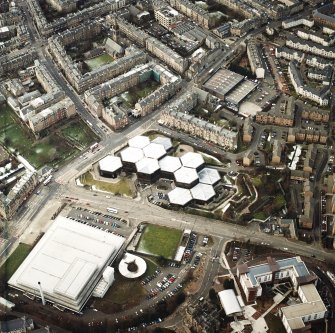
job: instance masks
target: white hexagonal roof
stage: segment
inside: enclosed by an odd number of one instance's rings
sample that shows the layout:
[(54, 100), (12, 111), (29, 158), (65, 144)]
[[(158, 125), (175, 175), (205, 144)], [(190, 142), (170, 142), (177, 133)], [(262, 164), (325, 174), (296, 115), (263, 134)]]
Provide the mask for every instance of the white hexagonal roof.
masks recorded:
[(157, 137), (153, 140), (152, 139), (152, 143), (155, 143), (163, 145), (166, 151), (167, 151), (172, 148), (172, 142), (170, 138), (164, 137), (159, 137), (161, 136)]
[(176, 188), (169, 192), (168, 194), (168, 198), (170, 202), (170, 203), (178, 205), (183, 206), (190, 202), (192, 199), (191, 193), (190, 190), (178, 187), (176, 187)]
[(128, 147), (124, 149), (123, 149), (120, 154), (123, 162), (135, 163), (142, 159), (144, 157), (142, 149), (132, 147)]
[(192, 197), (197, 200), (203, 201), (207, 201), (211, 199), (211, 198), (215, 196), (215, 192), (213, 186), (211, 185), (199, 183), (190, 190), (191, 192)]
[(204, 164), (204, 160), (201, 154), (192, 152), (188, 152), (185, 154), (180, 158), (183, 165), (183, 166), (191, 168), (197, 168)]
[(178, 157), (170, 156), (166, 156), (159, 160), (159, 164), (162, 171), (164, 172), (168, 172), (173, 173), (177, 170), (182, 166), (179, 158)]
[(136, 165), (137, 172), (150, 175), (151, 174), (152, 174), (158, 170), (160, 169), (159, 165), (157, 160), (155, 159), (144, 157), (144, 158), (137, 162)]
[(147, 146), (150, 142), (149, 138), (145, 136), (143, 136), (139, 135), (134, 137), (130, 139), (129, 138), (128, 145), (130, 147), (138, 148), (142, 149)]
[(195, 169), (190, 168), (186, 167), (182, 167), (173, 173), (176, 181), (179, 183), (190, 184), (196, 180), (198, 179), (198, 175)]
[(114, 172), (120, 169), (122, 166), (121, 158), (116, 156), (111, 155), (107, 155), (107, 156), (100, 160), (99, 163), (99, 168), (101, 171), (110, 172)]
[(221, 178), (219, 173), (217, 170), (210, 168), (204, 168), (198, 173), (199, 177), (199, 182), (202, 183), (212, 185), (216, 184)]
[(150, 143), (150, 144), (143, 148), (143, 152), (146, 157), (157, 159), (157, 160), (161, 158), (166, 155), (166, 151), (163, 145), (155, 143)]

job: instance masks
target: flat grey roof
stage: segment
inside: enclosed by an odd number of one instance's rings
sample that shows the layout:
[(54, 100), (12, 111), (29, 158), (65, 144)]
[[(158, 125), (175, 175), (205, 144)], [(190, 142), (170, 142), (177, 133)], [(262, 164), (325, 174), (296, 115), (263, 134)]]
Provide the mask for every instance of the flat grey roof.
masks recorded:
[(121, 247), (125, 239), (123, 237), (115, 235), (69, 219), (62, 216), (58, 216), (51, 226), (13, 275), (8, 283), (11, 286), (40, 296), (38, 282), (40, 282), (44, 292), (45, 298), (60, 305), (75, 311), (80, 311), (90, 296), (104, 269), (110, 264), (117, 254)]
[(190, 184), (192, 183), (198, 179), (198, 175), (195, 169), (190, 168), (186, 167), (182, 167), (175, 171), (174, 174), (175, 180), (179, 183), (186, 184)]
[(218, 171), (214, 169), (205, 167), (207, 168), (202, 169), (198, 174), (199, 178), (199, 182), (202, 183), (212, 185), (216, 184), (221, 179), (220, 175)]
[(192, 197), (197, 200), (206, 202), (215, 196), (215, 192), (213, 186), (211, 185), (199, 183), (190, 190), (191, 192)]
[(161, 171), (166, 172), (174, 173), (175, 171), (179, 169), (182, 165), (179, 158), (178, 157), (170, 156), (166, 156), (159, 160), (159, 164), (161, 169)]
[(138, 135), (128, 140), (128, 146), (131, 147), (138, 148), (142, 149), (147, 146), (150, 142), (149, 138), (145, 136)]
[(228, 93), (245, 78), (241, 75), (226, 69), (220, 69), (202, 86), (205, 88), (209, 91), (215, 93), (217, 93), (219, 96), (223, 97)]
[(167, 151), (172, 148), (172, 142), (170, 138), (158, 136), (159, 137), (156, 137), (153, 141), (152, 139), (152, 143), (155, 143), (163, 145), (166, 151)]
[[(291, 267), (294, 267), (298, 277), (307, 276), (310, 274), (305, 264), (301, 259), (300, 257), (291, 257), (293, 258), (288, 258), (280, 260), (275, 260), (278, 265), (280, 270)], [(257, 283), (255, 276), (262, 275), (269, 273), (269, 274), (272, 272), (269, 264), (265, 263), (260, 265), (249, 267), (249, 272), (245, 274), (247, 274), (253, 284), (256, 285)]]
[(201, 154), (192, 152), (187, 152), (183, 156), (182, 155), (180, 159), (183, 165), (183, 166), (196, 169), (197, 168), (204, 164), (204, 160)]
[(157, 160), (161, 158), (166, 155), (166, 151), (163, 145), (155, 143), (151, 143), (147, 145), (147, 146), (143, 148), (143, 152), (145, 156), (150, 158), (157, 159)]
[(239, 85), (234, 89), (226, 96), (226, 100), (236, 105), (240, 104), (257, 86), (257, 84), (251, 81), (247, 80), (245, 80)]
[(158, 170), (160, 169), (159, 165), (157, 160), (155, 159), (144, 157), (143, 159), (139, 160), (136, 164), (136, 168), (138, 173), (148, 174), (148, 175), (152, 174)]
[(168, 195), (168, 196), (170, 203), (178, 205), (183, 206), (190, 202), (192, 200), (192, 196), (190, 192), (190, 190), (178, 187), (176, 187), (176, 188), (169, 192)]
[(114, 172), (122, 168), (122, 165), (121, 158), (116, 156), (111, 155), (107, 155), (107, 156), (100, 160), (99, 163), (99, 169), (102, 171), (110, 172)]
[(120, 154), (123, 162), (134, 163), (135, 163), (142, 159), (144, 156), (142, 149), (132, 147), (128, 147), (124, 149), (123, 149)]

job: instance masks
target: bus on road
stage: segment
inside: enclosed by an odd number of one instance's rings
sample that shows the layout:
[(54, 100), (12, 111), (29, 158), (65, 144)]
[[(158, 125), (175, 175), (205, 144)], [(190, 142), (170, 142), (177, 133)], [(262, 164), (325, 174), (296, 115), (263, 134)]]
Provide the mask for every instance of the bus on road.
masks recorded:
[(97, 142), (92, 145), (90, 147), (91, 152), (94, 152), (98, 147), (98, 143)]
[(118, 210), (114, 208), (107, 208), (107, 211), (111, 213), (117, 214), (118, 212)]
[(43, 182), (44, 186), (48, 185), (51, 181), (52, 177), (52, 175), (48, 176)]

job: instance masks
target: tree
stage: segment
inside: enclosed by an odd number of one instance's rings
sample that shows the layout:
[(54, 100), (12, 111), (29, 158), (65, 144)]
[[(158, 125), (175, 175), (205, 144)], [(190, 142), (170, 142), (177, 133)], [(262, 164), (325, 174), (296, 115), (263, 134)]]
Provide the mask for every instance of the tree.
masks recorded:
[(234, 281), (231, 279), (225, 279), (223, 285), (223, 286), (225, 290), (230, 289), (234, 289)]
[(217, 295), (214, 289), (212, 287), (209, 291), (209, 297), (212, 303), (215, 303), (217, 299)]

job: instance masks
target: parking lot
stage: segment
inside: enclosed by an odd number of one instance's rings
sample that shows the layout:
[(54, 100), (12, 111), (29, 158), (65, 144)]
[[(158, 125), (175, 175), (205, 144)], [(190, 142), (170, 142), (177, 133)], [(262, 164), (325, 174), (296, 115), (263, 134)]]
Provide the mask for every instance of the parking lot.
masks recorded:
[(70, 209), (66, 216), (67, 217), (78, 222), (82, 223), (101, 230), (118, 235), (125, 237), (128, 237), (131, 231), (127, 225), (127, 221), (120, 217), (114, 215), (110, 213), (103, 213), (98, 211), (94, 211), (89, 209), (78, 206)]

